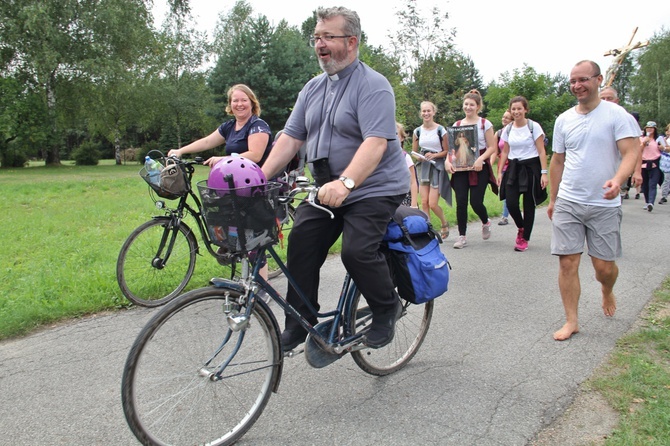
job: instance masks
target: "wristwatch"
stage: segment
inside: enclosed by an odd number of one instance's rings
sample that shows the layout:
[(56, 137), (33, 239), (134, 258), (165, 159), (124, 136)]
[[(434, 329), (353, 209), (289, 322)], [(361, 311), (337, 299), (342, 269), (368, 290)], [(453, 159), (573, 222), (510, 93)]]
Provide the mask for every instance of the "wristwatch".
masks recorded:
[(342, 182), (346, 188), (350, 191), (354, 191), (352, 190), (356, 187), (354, 180), (350, 178), (345, 176), (341, 176), (338, 180)]

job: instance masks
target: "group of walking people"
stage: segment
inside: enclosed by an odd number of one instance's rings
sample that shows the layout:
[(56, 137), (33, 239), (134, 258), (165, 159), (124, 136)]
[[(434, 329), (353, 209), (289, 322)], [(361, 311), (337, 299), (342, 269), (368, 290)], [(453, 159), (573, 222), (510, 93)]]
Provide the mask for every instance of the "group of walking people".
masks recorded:
[[(421, 103), (421, 116), (423, 123), (413, 131), (412, 150), (418, 160), (419, 195), (422, 209), (428, 216), (432, 211), (441, 223), (442, 237), (446, 239), (449, 234), (449, 223), (439, 202), (440, 196), (452, 206), (452, 191), (456, 198), (456, 215), (458, 235), (453, 247), (459, 250), (467, 246), (468, 203), (482, 223), (482, 239), (490, 239), (492, 225), (484, 200), (488, 185), (503, 201), (503, 217), (500, 222), (505, 225), (509, 215), (518, 229), (514, 245), (514, 250), (522, 252), (527, 250), (534, 222), (535, 208), (547, 198), (546, 188), (548, 184), (546, 150), (544, 144), (544, 132), (541, 125), (526, 118), (529, 108), (526, 98), (519, 96), (512, 98), (508, 109), (503, 116), (503, 128), (495, 133), (491, 121), (479, 116), (483, 106), (481, 94), (476, 90), (472, 90), (464, 96), (463, 103), (464, 118), (455, 122), (451, 128), (458, 130), (458, 136), (454, 135), (451, 147), (447, 139), (448, 130), (433, 120), (438, 108), (428, 100)], [(465, 125), (476, 129), (476, 136), (469, 142), (461, 130)], [(473, 155), (468, 166), (464, 169), (461, 156), (464, 150), (472, 150)], [(493, 171), (498, 156), (497, 171)]]
[[(657, 186), (661, 186), (661, 196), (657, 204), (662, 205), (667, 203), (670, 192), (670, 142), (670, 123), (665, 127), (664, 132), (659, 131), (656, 121), (648, 121), (645, 125), (640, 137), (640, 158), (635, 170), (628, 180), (622, 191), (622, 199), (629, 199), (629, 191), (631, 187), (636, 187), (635, 199), (639, 199), (642, 195), (646, 201), (642, 209), (652, 212), (657, 199)], [(618, 91), (614, 88), (609, 86), (600, 90), (599, 95), (600, 99), (608, 102), (619, 103)], [(639, 113), (633, 112), (632, 116), (639, 122)]]

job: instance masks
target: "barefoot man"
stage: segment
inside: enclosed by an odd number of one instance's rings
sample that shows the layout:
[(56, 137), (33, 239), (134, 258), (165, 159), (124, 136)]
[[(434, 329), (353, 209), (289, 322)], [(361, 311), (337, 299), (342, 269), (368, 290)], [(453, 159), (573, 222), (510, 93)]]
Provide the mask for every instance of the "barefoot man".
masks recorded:
[(585, 241), (595, 270), (596, 279), (601, 285), (604, 315), (612, 317), (615, 313), (616, 303), (613, 290), (619, 271), (615, 261), (622, 253), (620, 233), (622, 214), (620, 194), (621, 186), (633, 172), (638, 156), (641, 131), (634, 118), (622, 106), (599, 99), (598, 89), (603, 79), (600, 68), (594, 61), (581, 61), (574, 66), (569, 77), (570, 89), (577, 100), (577, 105), (561, 114), (556, 120), (554, 130), (553, 154), (550, 165), (550, 201), (547, 212), (552, 224), (551, 253), (559, 257), (559, 273), (558, 282), (566, 317), (566, 324), (552, 336), (559, 341), (566, 340), (579, 331), (578, 320), (578, 306), (581, 288), (578, 270)]

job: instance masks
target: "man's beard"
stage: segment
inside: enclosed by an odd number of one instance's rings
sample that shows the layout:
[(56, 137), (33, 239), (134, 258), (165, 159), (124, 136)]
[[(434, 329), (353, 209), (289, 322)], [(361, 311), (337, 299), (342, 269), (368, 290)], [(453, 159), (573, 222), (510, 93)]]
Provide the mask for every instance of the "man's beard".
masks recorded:
[(349, 65), (349, 62), (346, 57), (341, 60), (337, 60), (333, 58), (332, 53), (331, 54), (331, 58), (329, 62), (325, 62), (320, 57), (318, 60), (321, 69), (329, 75), (332, 75), (338, 73)]

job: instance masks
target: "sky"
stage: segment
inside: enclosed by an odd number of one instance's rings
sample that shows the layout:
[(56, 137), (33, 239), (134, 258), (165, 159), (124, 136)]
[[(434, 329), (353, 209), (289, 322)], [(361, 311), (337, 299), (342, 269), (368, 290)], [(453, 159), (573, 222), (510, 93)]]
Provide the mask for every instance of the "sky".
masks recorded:
[[(667, 0), (645, 0), (638, 8), (634, 2), (606, 2), (590, 0), (517, 0), (513, 1), (417, 0), (418, 9), (424, 18), (432, 17), (431, 8), (437, 4), (439, 11), (450, 14), (443, 29), (456, 29), (455, 43), (458, 50), (471, 58), (486, 84), (499, 78), (500, 74), (522, 68), (526, 63), (539, 73), (552, 75), (561, 74), (568, 75), (575, 63), (583, 59), (593, 60), (599, 64), (604, 75), (613, 60), (613, 56), (603, 56), (607, 51), (624, 47), (630, 42), (633, 31), (638, 28), (632, 43), (643, 42), (664, 30), (670, 30), (670, 7)], [(253, 16), (263, 14), (276, 26), (282, 19), (298, 27), (319, 6), (344, 6), (356, 11), (361, 19), (361, 25), (371, 45), (388, 48), (389, 35), (399, 30), (397, 11), (406, 3), (401, 0), (368, 1), (362, 0), (342, 0), (331, 2), (308, 0), (246, 0), (253, 7)], [(200, 30), (212, 33), (220, 13), (228, 14), (236, 0), (190, 0), (193, 15)], [(154, 0), (155, 14), (158, 18), (165, 8), (166, 0)], [(616, 8), (616, 3), (627, 7)]]

